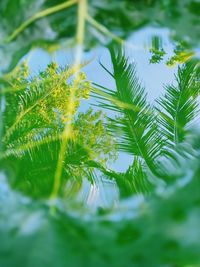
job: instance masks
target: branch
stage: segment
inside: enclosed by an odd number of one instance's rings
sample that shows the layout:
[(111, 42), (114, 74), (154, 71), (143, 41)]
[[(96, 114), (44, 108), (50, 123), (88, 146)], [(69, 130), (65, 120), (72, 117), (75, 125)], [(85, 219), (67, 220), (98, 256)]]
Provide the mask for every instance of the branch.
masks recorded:
[(10, 42), (14, 39), (22, 32), (31, 24), (35, 21), (42, 18), (46, 16), (48, 16), (52, 14), (68, 8), (78, 2), (76, 1), (78, 0), (71, 0), (63, 3), (46, 9), (42, 11), (40, 11), (34, 15), (26, 21), (23, 23), (9, 36), (7, 38), (5, 41), (6, 42)]

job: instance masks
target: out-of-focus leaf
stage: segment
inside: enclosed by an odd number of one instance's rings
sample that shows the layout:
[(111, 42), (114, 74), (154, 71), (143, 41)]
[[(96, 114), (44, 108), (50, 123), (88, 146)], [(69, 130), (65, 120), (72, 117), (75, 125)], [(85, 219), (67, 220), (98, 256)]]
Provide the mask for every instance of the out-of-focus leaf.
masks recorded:
[[(141, 267), (187, 266), (189, 265), (197, 267), (199, 263), (200, 232), (199, 227), (200, 211), (199, 207), (200, 199), (200, 189), (198, 159), (183, 166), (184, 169), (190, 169), (193, 174), (192, 180), (184, 186), (174, 189), (159, 196), (150, 197), (145, 201), (141, 201), (136, 205), (133, 203), (138, 199), (131, 199), (125, 204), (121, 203), (116, 210), (104, 212), (100, 215), (84, 216), (84, 213), (74, 212), (74, 217), (70, 216), (68, 211), (63, 211), (62, 206), (58, 206), (52, 215), (46, 203), (33, 201), (11, 191), (5, 183), (1, 181), (0, 194), (0, 233), (1, 237), (0, 250), (0, 266), (19, 267), (23, 265), (34, 267), (35, 266), (70, 266), (94, 266), (105, 267), (109, 266), (124, 267), (132, 266)], [(118, 215), (121, 209), (121, 216)]]
[[(66, 47), (67, 41), (75, 41), (75, 35), (77, 18), (76, 5), (35, 21), (10, 43), (3, 44), (3, 41), (8, 37), (24, 22), (38, 12), (47, 8), (64, 3), (64, 1), (56, 1), (52, 0), (46, 1), (24, 1), (16, 0), (14, 4), (12, 0), (5, 0), (0, 2), (0, 11), (1, 23), (0, 30), (1, 34), (0, 39), (1, 46), (0, 51), (0, 60), (1, 68), (5, 70), (10, 71), (16, 63), (16, 59), (20, 59), (23, 55), (27, 54), (28, 50), (35, 47), (44, 47), (43, 45), (45, 42), (45, 49), (52, 51), (52, 47), (57, 50), (60, 47)], [(144, 0), (133, 2), (129, 0), (120, 0), (114, 1), (104, 0), (100, 2), (96, 0), (89, 1), (88, 11), (91, 17), (108, 29), (112, 33), (121, 38), (126, 39), (134, 31), (146, 25), (150, 25), (167, 28), (173, 31), (173, 39), (181, 41), (187, 39), (190, 46), (194, 47), (198, 46), (199, 34), (199, 16), (193, 10), (196, 2), (190, 0), (176, 1), (148, 1)], [(86, 28), (85, 49), (90, 49), (95, 46), (100, 42), (106, 44), (110, 41), (110, 37), (103, 34), (96, 28), (87, 22)]]
[(157, 36), (153, 36), (152, 39), (152, 48), (151, 46), (150, 51), (152, 55), (151, 60), (150, 58), (150, 63), (159, 63), (163, 58), (163, 57), (166, 53), (163, 48), (162, 45), (162, 39)]
[(24, 64), (9, 74), (4, 76), (6, 83), (2, 83), (1, 87), (5, 94), (1, 94), (0, 98), (5, 104), (1, 111), (1, 117), (2, 123), (1, 127), (0, 158), (0, 167), (4, 172), (8, 173), (10, 183), (12, 187), (26, 194), (35, 198), (48, 198), (52, 191), (60, 148), (63, 136), (62, 134), (65, 126), (69, 121), (68, 115), (69, 97), (70, 92), (77, 86), (77, 93), (74, 97), (74, 101), (72, 109), (72, 131), (67, 144), (63, 161), (63, 170), (61, 174), (61, 188), (59, 188), (59, 195), (65, 197), (68, 195), (67, 184), (69, 180), (75, 183), (80, 187), (84, 179), (88, 179), (91, 184), (95, 182), (93, 176), (94, 166), (89, 163), (96, 160), (100, 165), (105, 166), (109, 160), (115, 159), (115, 145), (104, 125), (105, 118), (101, 112), (95, 112), (91, 109), (85, 112), (77, 112), (81, 100), (89, 98), (90, 83), (83, 72), (76, 75), (78, 85), (74, 85), (74, 80), (69, 81), (76, 71), (72, 68), (67, 68), (59, 69), (56, 63), (52, 63), (42, 72), (32, 78), (28, 77), (29, 73), (27, 66)]

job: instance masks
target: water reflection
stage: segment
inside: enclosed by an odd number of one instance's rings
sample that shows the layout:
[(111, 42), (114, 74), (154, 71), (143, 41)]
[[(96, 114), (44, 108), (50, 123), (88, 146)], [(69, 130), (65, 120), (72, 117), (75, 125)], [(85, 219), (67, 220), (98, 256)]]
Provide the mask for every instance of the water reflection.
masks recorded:
[[(175, 80), (174, 75), (177, 70), (177, 65), (169, 67), (166, 63), (174, 55), (174, 43), (171, 39), (171, 31), (167, 28), (151, 27), (149, 26), (132, 33), (125, 45), (125, 50), (130, 62), (135, 62), (137, 66), (137, 72), (142, 83), (145, 87), (148, 95), (148, 99), (151, 103), (163, 93), (164, 89), (164, 85), (174, 83)], [(84, 53), (83, 60), (91, 60), (90, 64), (84, 67), (84, 71), (86, 72), (88, 79), (96, 83), (101, 84), (109, 88), (114, 88), (115, 86), (114, 82), (111, 76), (101, 67), (100, 62), (108, 69), (111, 69), (111, 62), (108, 50), (104, 46), (100, 46), (90, 51)], [(83, 182), (83, 187), (78, 197), (83, 200), (90, 206), (113, 206), (118, 197), (119, 193), (117, 188), (114, 182), (103, 180), (101, 176), (96, 183), (96, 184), (90, 187), (87, 181)], [(65, 66), (67, 64), (73, 64), (73, 50), (61, 50), (56, 52), (51, 56), (39, 48), (31, 53), (29, 64), (33, 72), (36, 73), (40, 70), (45, 68), (48, 63), (54, 60), (61, 66)], [(152, 55), (150, 50), (152, 43), (152, 38), (157, 35), (162, 41), (162, 46), (165, 52), (162, 60), (157, 64), (150, 63)], [(132, 164), (133, 157), (124, 153), (120, 152), (117, 161), (110, 167), (118, 171), (123, 171), (127, 170), (128, 166)], [(95, 101), (92, 97), (89, 101), (83, 101), (79, 111), (83, 111), (87, 110), (89, 106), (95, 103)], [(108, 115), (112, 115), (110, 110)], [(198, 47), (196, 51), (198, 54)]]

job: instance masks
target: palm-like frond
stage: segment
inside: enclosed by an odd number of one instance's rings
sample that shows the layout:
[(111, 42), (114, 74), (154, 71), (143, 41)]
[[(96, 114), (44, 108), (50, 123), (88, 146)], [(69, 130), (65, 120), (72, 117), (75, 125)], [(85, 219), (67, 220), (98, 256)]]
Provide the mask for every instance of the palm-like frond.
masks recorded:
[[(58, 159), (63, 136), (63, 129), (67, 122), (68, 102), (70, 90), (73, 90), (74, 81), (65, 81), (75, 73), (75, 68), (59, 69), (55, 63), (51, 63), (47, 69), (32, 79), (20, 73), (10, 76), (9, 89), (7, 91), (8, 85), (3, 85), (5, 101), (5, 106), (1, 111), (0, 115), (3, 120), (3, 126), (0, 132), (3, 141), (0, 148), (0, 162), (1, 168), (13, 174), (10, 181), (13, 186), (27, 194), (36, 197), (48, 197), (52, 189)], [(74, 98), (74, 114), (71, 124), (73, 130), (69, 138), (66, 148), (63, 160), (63, 170), (61, 174), (61, 187), (59, 190), (59, 195), (66, 195), (65, 187), (68, 180), (75, 181), (80, 186), (85, 177), (92, 183), (94, 182), (92, 178), (94, 167), (91, 163), (92, 159), (100, 162), (99, 164), (105, 165), (108, 160), (115, 156), (115, 150), (112, 139), (103, 124), (104, 117), (101, 112), (94, 112), (90, 109), (84, 113), (80, 112), (76, 113), (81, 100), (88, 97), (90, 89), (90, 82), (86, 80), (84, 72), (77, 75), (78, 91)], [(21, 89), (15, 91), (16, 87)]]
[(87, 166), (92, 167), (100, 171), (108, 180), (115, 181), (118, 187), (119, 191), (121, 197), (129, 197), (136, 194), (146, 194), (152, 191), (155, 186), (151, 180), (147, 177), (147, 174), (145, 166), (143, 166), (142, 161), (136, 157), (133, 162), (125, 172), (117, 172), (108, 168), (107, 168), (95, 161), (90, 161), (86, 162)]
[[(37, 198), (41, 198), (49, 197), (52, 189), (57, 160), (60, 147), (60, 140), (52, 140), (51, 141), (32, 147), (19, 151), (6, 156), (1, 162), (2, 167), (4, 171), (10, 173), (10, 182), (13, 187), (17, 189), (30, 196), (30, 195)], [(87, 170), (89, 173), (90, 169), (85, 165), (90, 158), (87, 150), (82, 146), (70, 140), (67, 149), (65, 153), (64, 168), (62, 174), (62, 185), (58, 194), (62, 197), (65, 192), (65, 186), (68, 180), (77, 180), (82, 182), (83, 178), (87, 178)]]
[(132, 165), (128, 168), (126, 172), (124, 173), (119, 174), (117, 179), (115, 179), (122, 197), (128, 197), (132, 195), (139, 194), (146, 194), (152, 191), (154, 187), (153, 183), (150, 181), (144, 166), (143, 165), (140, 159), (136, 158), (135, 158)]
[(150, 170), (156, 174), (155, 161), (160, 154), (163, 143), (161, 136), (157, 130), (156, 118), (152, 108), (147, 102), (146, 95), (144, 88), (139, 81), (137, 77), (135, 64), (130, 64), (121, 49), (116, 52), (112, 47), (110, 51), (112, 61), (113, 69), (112, 77), (114, 78), (116, 85), (116, 90), (111, 90), (101, 86), (94, 90), (95, 95), (99, 98), (100, 106), (118, 112), (118, 118), (110, 118), (111, 124), (109, 127), (111, 132), (115, 135), (117, 134), (117, 140), (119, 148), (123, 151), (138, 157), (147, 165)]
[(176, 85), (172, 85), (166, 86), (166, 91), (165, 95), (158, 100), (159, 107), (158, 108), (160, 116), (159, 122), (161, 126), (163, 134), (169, 142), (169, 143), (174, 145), (184, 141), (187, 133), (188, 127), (197, 115), (199, 110), (198, 100), (199, 90), (200, 92), (199, 73), (198, 62), (195, 60), (187, 63), (182, 67), (178, 67), (178, 72), (176, 78)]
[[(23, 77), (19, 77), (20, 83), (22, 83), (22, 78), (24, 81), (24, 89), (16, 92), (12, 91), (6, 94), (6, 108), (3, 116), (7, 119), (4, 122), (5, 132), (4, 141), (8, 141), (10, 137), (12, 137), (13, 133), (20, 132), (20, 136), (21, 136), (33, 129), (40, 127), (45, 124), (45, 118), (42, 119), (42, 104), (46, 98), (49, 98), (56, 90), (61, 83), (64, 83), (68, 76), (70, 77), (69, 71), (66, 70), (61, 73), (56, 73), (57, 71), (52, 63), (45, 72), (41, 72), (39, 76), (29, 80)], [(37, 119), (34, 119), (34, 113), (37, 114)], [(14, 140), (18, 138), (15, 133)], [(12, 110), (15, 109), (15, 112)], [(49, 124), (49, 120), (47, 123)]]
[[(15, 140), (33, 130), (40, 128), (49, 128), (55, 127), (55, 120), (58, 119), (59, 115), (65, 117), (65, 113), (69, 91), (73, 88), (73, 83), (67, 80), (76, 73), (78, 69), (66, 67), (62, 69), (58, 67), (56, 63), (50, 63), (45, 71), (41, 72), (33, 78), (27, 78), (19, 69), (19, 74), (16, 72), (17, 77), (13, 78), (11, 84), (13, 86), (13, 90), (9, 90), (5, 95), (6, 99), (6, 107), (3, 115), (4, 119), (4, 134), (3, 141), (6, 142), (11, 140), (9, 139)], [(83, 79), (79, 78), (80, 82), (79, 85), (82, 89), (80, 94), (75, 101), (78, 101), (80, 97), (84, 98), (83, 94), (85, 93), (86, 89), (84, 82), (84, 74)], [(80, 65), (79, 69), (86, 64)], [(14, 90), (19, 87), (21, 90)], [(17, 131), (20, 136), (17, 136)], [(89, 86), (88, 86), (87, 90), (89, 90)]]
[(144, 167), (142, 164), (141, 160), (140, 160), (137, 158), (135, 158), (132, 165), (130, 166), (125, 175), (125, 177), (129, 182), (131, 186), (131, 193), (135, 192), (137, 194), (142, 194), (147, 193), (153, 190), (154, 185), (153, 184), (148, 178), (147, 176), (147, 172), (146, 172)]

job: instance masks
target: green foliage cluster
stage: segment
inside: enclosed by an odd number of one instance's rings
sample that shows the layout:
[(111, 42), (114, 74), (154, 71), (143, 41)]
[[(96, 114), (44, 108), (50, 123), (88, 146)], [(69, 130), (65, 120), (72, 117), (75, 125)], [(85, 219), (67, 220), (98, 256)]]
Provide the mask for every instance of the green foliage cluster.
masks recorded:
[[(199, 27), (200, 23), (198, 14), (199, 4), (197, 0), (192, 1), (190, 0), (175, 1), (169, 0), (158, 0), (154, 1), (148, 0), (133, 1), (129, 0), (117, 0), (113, 1), (107, 0), (90, 0), (88, 6), (88, 13), (98, 25), (98, 26), (89, 20), (86, 26), (87, 38), (84, 45), (86, 49), (90, 49), (99, 44), (108, 44), (113, 36), (111, 33), (116, 34), (116, 40), (119, 41), (130, 36), (133, 31), (140, 29), (145, 26), (162, 27), (169, 28), (172, 33), (171, 35), (175, 43), (184, 41), (188, 44), (190, 53), (192, 48), (196, 46), (199, 40)], [(0, 42), (1, 47), (0, 52), (0, 58), (1, 68), (7, 71), (11, 70), (17, 65), (18, 61), (32, 49), (39, 47), (51, 52), (74, 45), (75, 41), (74, 33), (76, 30), (76, 23), (77, 1), (68, 1), (73, 3), (69, 8), (64, 7), (67, 1), (59, 0), (38, 1), (30, 0), (23, 1), (19, 0), (5, 0), (0, 2), (0, 16), (1, 20), (0, 31), (1, 31)], [(22, 24), (32, 18), (32, 23), (28, 24), (20, 34), (16, 35), (12, 42), (8, 42), (15, 29), (19, 29)], [(58, 6), (60, 7), (57, 12), (41, 15), (41, 12)], [(3, 59), (6, 55), (6, 61)]]
[(151, 60), (150, 58), (150, 63), (159, 63), (163, 58), (163, 57), (166, 53), (163, 48), (162, 46), (162, 42), (160, 41), (162, 41), (158, 36), (154, 36), (153, 38), (152, 36), (152, 48), (150, 48), (150, 52), (152, 55)]
[[(13, 266), (17, 267), (22, 265), (29, 266), (58, 266), (63, 267), (67, 265), (74, 266), (100, 266), (98, 267), (115, 266), (157, 267), (164, 266), (185, 266), (199, 267), (199, 240), (200, 236), (199, 229), (199, 205), (200, 201), (199, 178), (199, 156), (194, 160), (187, 160), (182, 162), (181, 166), (185, 171), (189, 171), (192, 179), (183, 186), (178, 186), (159, 195), (148, 198), (144, 201), (131, 199), (137, 201), (138, 205), (129, 206), (129, 210), (121, 203), (117, 210), (101, 215), (88, 214), (81, 211), (75, 214), (65, 210), (62, 205), (58, 205), (56, 214), (52, 215), (49, 210), (49, 205), (44, 203), (33, 201), (11, 191), (9, 187), (5, 186), (1, 189), (0, 216), (0, 233), (1, 237), (0, 250), (0, 262), (2, 266)], [(194, 142), (194, 149), (198, 150), (199, 146), (199, 139)], [(121, 215), (124, 219), (119, 219), (119, 210)]]
[[(6, 85), (2, 85), (2, 96), (5, 100), (5, 106), (2, 112), (2, 119), (3, 123), (1, 147), (1, 158), (4, 170), (13, 173), (12, 184), (27, 194), (37, 197), (48, 197), (52, 188), (57, 159), (63, 132), (65, 125), (69, 123), (69, 110), (72, 117), (72, 123), (73, 131), (70, 137), (66, 154), (63, 186), (62, 193), (67, 180), (71, 178), (78, 181), (80, 185), (85, 176), (93, 183), (92, 174), (93, 165), (91, 161), (99, 161), (103, 166), (110, 159), (115, 157), (115, 148), (114, 143), (104, 125), (105, 118), (101, 112), (93, 112), (91, 108), (86, 112), (77, 112), (81, 100), (88, 99), (91, 88), (91, 83), (87, 81), (84, 73), (78, 73), (75, 80), (70, 80), (75, 73), (74, 68), (59, 69), (55, 63), (51, 63), (45, 71), (40, 72), (38, 76), (30, 77), (27, 67), (23, 65), (16, 70), (13, 74), (5, 77), (5, 81)], [(78, 88), (73, 100), (73, 106), (69, 107), (69, 98), (70, 92), (74, 87)]]
[[(199, 118), (200, 72), (199, 59), (194, 57), (193, 49), (196, 48), (199, 37), (199, 1), (144, 0), (138, 1), (124, 0), (89, 0), (50, 0), (46, 1), (20, 0), (0, 0), (0, 61), (3, 72), (0, 79), (0, 267), (55, 267), (103, 266), (129, 267), (200, 267), (200, 233), (199, 229), (200, 209), (200, 135), (197, 122)], [(153, 103), (149, 103), (146, 90), (138, 77), (136, 67), (125, 54), (123, 45), (134, 30), (142, 28), (143, 26), (164, 27), (171, 30), (173, 43), (175, 47), (174, 54), (167, 62), (168, 67), (179, 63), (173, 84), (165, 85), (165, 92)], [(82, 68), (89, 62), (81, 63), (81, 48), (89, 50), (100, 43), (108, 44), (112, 66), (112, 70), (102, 66), (115, 83), (114, 89), (88, 80)], [(26, 62), (18, 63), (33, 48), (39, 47), (51, 52), (77, 44), (77, 56), (74, 65), (61, 68), (54, 62), (33, 76)], [(89, 208), (87, 202), (99, 194), (101, 184), (105, 192), (109, 184), (111, 188), (110, 198), (114, 197), (113, 205), (106, 208), (100, 203), (97, 209)], [(153, 36), (150, 51), (152, 56), (150, 63), (158, 63), (167, 55), (160, 36)], [(112, 166), (121, 152), (129, 156), (131, 163), (125, 171), (116, 171)], [(93, 107), (81, 112), (81, 104), (92, 96)], [(118, 42), (121, 46), (116, 46), (110, 41)]]
[[(107, 109), (117, 112), (117, 117), (109, 119), (111, 124), (107, 126), (111, 133), (117, 137), (118, 149), (135, 157), (133, 166), (138, 166), (132, 168), (135, 173), (130, 174), (129, 169), (127, 172), (128, 179), (124, 177), (125, 186), (129, 187), (127, 194), (139, 191), (144, 192), (144, 183), (151, 184), (150, 188), (157, 186), (157, 182), (154, 178), (163, 180), (167, 184), (177, 180), (178, 176), (184, 174), (179, 172), (172, 174), (168, 164), (175, 164), (174, 154), (178, 146), (184, 144), (191, 129), (193, 120), (198, 117), (199, 111), (198, 97), (199, 95), (199, 61), (195, 59), (178, 68), (178, 72), (176, 76), (176, 83), (171, 85), (166, 86), (166, 92), (163, 96), (156, 100), (156, 105), (150, 105), (147, 101), (147, 95), (136, 74), (135, 65), (128, 62), (128, 60), (118, 48), (116, 52), (111, 46), (111, 55), (113, 67), (113, 74), (111, 74), (115, 81), (116, 85), (116, 89), (112, 90), (101, 86), (97, 90), (93, 90), (96, 96), (100, 98), (100, 106)], [(136, 189), (135, 182), (139, 185)], [(140, 180), (141, 182), (141, 190), (140, 187)], [(147, 186), (147, 193), (149, 187)]]
[[(0, 246), (0, 264), (7, 266), (21, 266), (22, 262), (29, 266), (64, 266), (68, 264), (72, 266), (111, 266), (178, 266), (183, 267), (190, 266), (197, 267), (199, 263), (199, 233), (198, 229), (199, 213), (199, 135), (192, 131), (191, 124), (198, 115), (199, 75), (199, 62), (194, 59), (178, 69), (176, 84), (167, 86), (165, 95), (157, 100), (155, 105), (150, 105), (147, 101), (145, 90), (137, 77), (135, 64), (129, 63), (122, 50), (111, 47), (110, 51), (113, 67), (113, 73), (106, 69), (112, 76), (116, 84), (116, 89), (109, 89), (99, 85), (89, 83), (84, 75), (77, 76), (77, 80), (65, 81), (73, 74), (73, 67), (61, 70), (53, 63), (36, 77), (30, 79), (25, 65), (9, 78), (5, 78), (1, 88), (7, 104), (2, 112), (4, 123), (1, 154), (1, 168), (8, 177), (11, 187), (17, 188), (20, 193), (16, 193), (4, 182), (4, 190), (1, 194), (1, 214), (0, 233), (3, 241)], [(67, 111), (67, 106), (63, 106), (63, 93), (67, 93), (74, 86), (80, 86), (78, 100), (88, 96), (88, 90), (92, 92), (101, 107), (114, 111), (116, 117), (103, 118), (101, 112), (94, 113), (91, 109), (85, 113), (79, 112), (73, 116), (73, 135), (68, 141), (59, 193), (60, 201), (52, 206), (49, 197), (52, 188), (59, 148), (59, 132), (68, 121), (56, 117)], [(117, 208), (110, 211), (102, 209), (96, 215), (82, 209), (71, 210), (70, 206), (66, 209), (65, 201), (73, 193), (77, 194), (84, 177), (94, 184), (96, 171), (103, 173), (104, 177), (114, 180), (117, 184), (122, 197), (133, 196), (128, 202), (139, 203), (128, 210), (123, 207), (123, 201)], [(122, 174), (106, 168), (106, 160), (113, 157), (115, 142), (118, 149), (134, 156), (133, 164)], [(40, 101), (47, 103), (44, 116), (41, 107), (34, 111)], [(58, 102), (50, 88), (58, 90), (56, 98), (62, 98)], [(9, 108), (13, 102), (16, 109)], [(25, 247), (29, 250), (24, 256)], [(41, 199), (33, 201), (32, 197)], [(5, 224), (8, 219), (11, 223)], [(45, 117), (49, 115), (50, 121)], [(105, 158), (101, 160), (103, 153)], [(25, 193), (27, 197), (20, 194)], [(66, 90), (62, 91), (63, 86)]]

